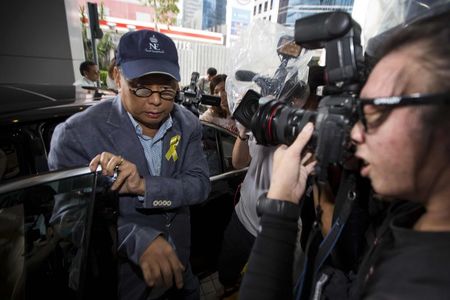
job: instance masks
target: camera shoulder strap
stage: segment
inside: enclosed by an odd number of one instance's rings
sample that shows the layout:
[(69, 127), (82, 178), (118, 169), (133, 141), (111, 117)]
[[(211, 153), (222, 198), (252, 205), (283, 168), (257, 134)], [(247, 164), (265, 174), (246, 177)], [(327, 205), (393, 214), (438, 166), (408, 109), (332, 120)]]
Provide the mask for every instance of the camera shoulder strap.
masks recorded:
[(311, 291), (312, 285), (315, 285), (320, 270), (324, 263), (331, 253), (335, 246), (350, 215), (353, 204), (357, 197), (356, 190), (356, 176), (349, 172), (343, 172), (344, 177), (339, 188), (335, 203), (338, 208), (340, 205), (340, 210), (337, 217), (333, 223), (332, 227), (326, 237), (320, 243), (317, 243), (317, 235), (320, 234), (320, 230), (318, 231), (312, 232), (308, 240), (308, 245), (305, 251), (306, 262), (305, 263), (305, 268), (297, 280), (295, 288), (295, 299), (308, 299)]
[(341, 205), (341, 207), (337, 217), (333, 223), (332, 227), (329, 232), (320, 245), (314, 261), (314, 278), (316, 278), (320, 269), (325, 261), (329, 256), (334, 248), (351, 213), (353, 205), (357, 197), (356, 186), (356, 178), (354, 174), (346, 172), (344, 174), (343, 184), (339, 188), (335, 206)]

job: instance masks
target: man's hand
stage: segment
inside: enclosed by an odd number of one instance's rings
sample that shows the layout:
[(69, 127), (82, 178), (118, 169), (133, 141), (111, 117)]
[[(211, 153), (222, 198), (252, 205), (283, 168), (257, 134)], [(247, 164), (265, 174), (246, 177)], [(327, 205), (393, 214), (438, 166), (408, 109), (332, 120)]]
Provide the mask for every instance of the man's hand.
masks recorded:
[(104, 153), (99, 154), (92, 159), (89, 165), (91, 171), (95, 171), (100, 164), (102, 168), (102, 174), (106, 176), (114, 176), (114, 173), (117, 172), (117, 177), (115, 181), (111, 186), (111, 190), (119, 190), (119, 193), (127, 193), (141, 195), (145, 195), (145, 180), (141, 178), (137, 170), (137, 166), (128, 161), (123, 159), (121, 156), (117, 156), (107, 152), (102, 152)]
[(308, 162), (311, 157), (311, 154), (307, 154), (303, 157), (301, 157), (301, 152), (311, 137), (313, 132), (313, 127), (312, 123), (308, 123), (299, 134), (293, 144), (288, 147), (285, 145), (280, 146), (274, 153), (273, 166), (270, 188), (267, 197), (273, 199), (289, 201), (297, 204), (304, 192), (307, 178), (314, 168), (315, 162)]
[(158, 236), (144, 252), (140, 259), (140, 265), (147, 285), (151, 287), (160, 286), (164, 286), (167, 288), (171, 288), (174, 282), (176, 286), (179, 289), (183, 287), (183, 273), (186, 269), (179, 260), (173, 248), (162, 236)]

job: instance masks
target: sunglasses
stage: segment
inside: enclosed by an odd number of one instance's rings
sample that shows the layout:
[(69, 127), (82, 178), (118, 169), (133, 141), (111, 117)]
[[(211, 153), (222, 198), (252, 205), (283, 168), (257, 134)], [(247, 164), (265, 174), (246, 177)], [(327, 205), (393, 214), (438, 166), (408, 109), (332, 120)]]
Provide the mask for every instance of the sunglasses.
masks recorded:
[[(368, 105), (374, 106), (381, 107), (383, 112), (382, 111), (381, 115), (387, 116), (387, 114), (392, 108), (404, 106), (423, 105), (441, 105), (450, 104), (450, 92), (444, 92), (446, 93), (430, 94), (415, 94), (404, 96), (385, 97), (375, 98), (362, 98), (356, 99), (356, 110), (358, 114), (360, 120), (364, 127), (365, 132), (380, 125), (381, 125), (378, 119), (376, 122), (368, 122), (368, 118), (364, 112), (364, 107)], [(382, 118), (383, 120), (386, 118)]]

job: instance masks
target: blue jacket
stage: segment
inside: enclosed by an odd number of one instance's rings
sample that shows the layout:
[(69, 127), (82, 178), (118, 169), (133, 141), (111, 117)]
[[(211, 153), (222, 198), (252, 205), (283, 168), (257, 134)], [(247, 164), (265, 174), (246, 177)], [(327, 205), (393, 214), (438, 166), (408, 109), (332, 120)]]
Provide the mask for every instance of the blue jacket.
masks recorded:
[[(142, 146), (119, 96), (111, 100), (104, 100), (83, 112), (78, 113), (56, 127), (52, 139), (48, 162), (50, 170), (86, 165), (98, 154), (105, 151), (121, 156), (136, 165), (140, 175), (144, 177), (146, 186), (145, 201), (141, 201), (135, 196), (121, 196), (119, 200), (118, 234), (119, 244), (119, 253), (126, 254), (129, 266), (123, 267), (119, 278), (126, 278), (126, 286), (119, 282), (120, 290), (135, 291), (129, 297), (136, 299), (147, 288), (138, 267), (139, 259), (149, 245), (158, 235), (163, 234), (175, 247), (178, 256), (183, 265), (188, 266), (190, 247), (190, 234), (189, 205), (197, 204), (207, 199), (210, 189), (208, 166), (202, 148), (202, 128), (198, 118), (185, 109), (175, 104), (172, 113), (173, 126), (169, 129), (163, 139), (161, 170), (161, 176), (151, 176)], [(167, 160), (165, 156), (170, 147), (170, 139), (177, 135), (181, 137), (176, 150), (178, 158), (175, 162), (172, 158)]]

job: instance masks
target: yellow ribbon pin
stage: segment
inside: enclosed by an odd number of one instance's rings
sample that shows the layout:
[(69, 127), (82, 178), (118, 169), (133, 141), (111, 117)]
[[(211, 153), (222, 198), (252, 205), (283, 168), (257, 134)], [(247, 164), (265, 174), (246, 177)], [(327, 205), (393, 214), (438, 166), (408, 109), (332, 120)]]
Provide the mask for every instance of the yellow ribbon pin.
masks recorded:
[(170, 147), (166, 154), (165, 153), (165, 157), (168, 161), (172, 157), (175, 162), (178, 158), (178, 154), (177, 156), (176, 148), (178, 145), (181, 138), (180, 135), (175, 135), (177, 136), (172, 137), (170, 141)]

